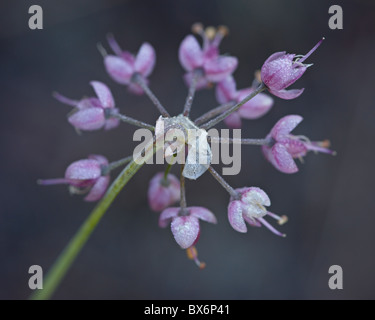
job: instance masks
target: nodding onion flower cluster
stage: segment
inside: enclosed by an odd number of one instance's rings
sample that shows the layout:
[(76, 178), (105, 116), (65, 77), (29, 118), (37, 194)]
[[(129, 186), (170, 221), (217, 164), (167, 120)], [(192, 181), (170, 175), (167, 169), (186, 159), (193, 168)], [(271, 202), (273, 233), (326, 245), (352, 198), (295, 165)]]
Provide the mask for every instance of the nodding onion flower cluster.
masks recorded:
[[(220, 42), (228, 33), (228, 29), (222, 26), (205, 28), (197, 22), (192, 28), (193, 33), (202, 37), (202, 46), (193, 35), (186, 36), (179, 47), (178, 58), (186, 72), (183, 78), (189, 90), (181, 116), (171, 117), (167, 111), (150, 89), (148, 78), (151, 74), (155, 65), (156, 57), (154, 48), (148, 43), (143, 43), (136, 55), (122, 50), (112, 35), (108, 35), (108, 43), (114, 54), (108, 54), (102, 46), (99, 47), (104, 59), (104, 65), (109, 75), (114, 81), (127, 87), (129, 92), (139, 95), (146, 94), (159, 111), (163, 119), (181, 119), (186, 122), (201, 130), (207, 130), (223, 120), (229, 128), (240, 128), (243, 124), (243, 119), (256, 119), (267, 113), (273, 107), (274, 99), (263, 91), (283, 99), (293, 99), (299, 97), (304, 89), (286, 89), (300, 78), (311, 65), (303, 63), (319, 46), (324, 38), (317, 43), (306, 55), (297, 55), (284, 52), (276, 52), (265, 61), (250, 87), (238, 90), (232, 74), (238, 66), (238, 60), (234, 57), (220, 54), (219, 49)], [(182, 167), (180, 179), (169, 172), (172, 165), (168, 165), (165, 171), (157, 173), (150, 181), (148, 191), (148, 199), (150, 207), (153, 211), (160, 212), (159, 226), (164, 228), (170, 225), (174, 238), (180, 247), (187, 250), (187, 254), (201, 269), (206, 265), (199, 260), (195, 245), (200, 235), (200, 220), (215, 224), (218, 220), (211, 211), (203, 207), (187, 206), (185, 192), (185, 175)], [(329, 141), (313, 142), (305, 137), (291, 134), (293, 130), (303, 119), (298, 115), (287, 115), (279, 120), (264, 139), (240, 139), (239, 143), (260, 145), (265, 158), (279, 171), (290, 174), (299, 171), (294, 159), (301, 159), (310, 151), (334, 154), (329, 148)], [(68, 115), (68, 121), (77, 131), (108, 130), (116, 128), (122, 121), (143, 128), (155, 131), (154, 126), (122, 114), (115, 104), (111, 91), (104, 83), (92, 80), (91, 84), (96, 96), (74, 100), (57, 93), (53, 94), (57, 100), (74, 108)], [(209, 164), (206, 169), (228, 191), (230, 198), (227, 212), (230, 225), (238, 232), (247, 233), (247, 224), (256, 227), (264, 226), (278, 236), (285, 236), (271, 225), (265, 218), (271, 217), (281, 225), (287, 221), (287, 216), (279, 216), (267, 210), (271, 203), (266, 192), (257, 187), (245, 187), (233, 189)], [(132, 156), (110, 163), (103, 155), (91, 155), (86, 159), (74, 162), (66, 169), (64, 178), (44, 180), (38, 180), (41, 185), (67, 184), (71, 193), (78, 194), (86, 194), (84, 201), (98, 201), (105, 193), (109, 184), (111, 171), (130, 162)], [(189, 117), (192, 103), (197, 90), (211, 88), (216, 85), (216, 96), (219, 106), (207, 112), (193, 122)], [(179, 200), (180, 206), (172, 207)], [(235, 143), (234, 139), (229, 139), (229, 143)]]

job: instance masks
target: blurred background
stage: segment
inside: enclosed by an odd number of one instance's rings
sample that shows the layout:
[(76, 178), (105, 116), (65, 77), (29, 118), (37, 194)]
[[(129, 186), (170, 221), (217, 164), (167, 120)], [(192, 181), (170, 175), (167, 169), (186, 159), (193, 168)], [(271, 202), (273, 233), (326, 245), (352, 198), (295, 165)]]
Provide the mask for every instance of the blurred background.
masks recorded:
[[(113, 82), (106, 73), (96, 45), (99, 41), (108, 49), (104, 37), (111, 31), (123, 48), (135, 52), (144, 41), (150, 42), (157, 51), (157, 63), (149, 85), (171, 113), (177, 115), (182, 109), (187, 90), (182, 80), (183, 70), (176, 55), (181, 41), (189, 32), (192, 23), (199, 21), (207, 25), (228, 25), (231, 34), (223, 40), (221, 50), (239, 58), (239, 66), (234, 75), (239, 88), (250, 86), (254, 73), (271, 53), (282, 51), (301, 54), (308, 52), (323, 35), (327, 40), (307, 61), (315, 63), (293, 87), (307, 89), (300, 98), (290, 101), (275, 98), (275, 106), (266, 116), (256, 121), (245, 121), (242, 137), (263, 138), (279, 118), (288, 114), (301, 114), (305, 119), (295, 132), (317, 140), (330, 139), (337, 156), (308, 154), (296, 175), (281, 174), (264, 160), (259, 147), (242, 147), (242, 170), (238, 176), (228, 176), (227, 180), (234, 187), (259, 186), (269, 194), (272, 201), (271, 211), (289, 216), (289, 222), (278, 229), (288, 234), (283, 240), (263, 228), (250, 228), (246, 235), (234, 231), (227, 222), (226, 209), (229, 198), (225, 190), (207, 173), (197, 181), (187, 181), (187, 200), (190, 205), (205, 206), (215, 213), (220, 222), (215, 226), (201, 222), (201, 236), (198, 244), (199, 258), (207, 264), (206, 270), (199, 270), (174, 241), (170, 230), (157, 227), (158, 215), (149, 209), (146, 196), (149, 179), (164, 167), (144, 166), (124, 189), (106, 214), (55, 294), (56, 299), (375, 299), (375, 231), (374, 171), (375, 105), (374, 75), (375, 33), (375, 3), (371, 1), (312, 1), (288, 0), (186, 1), (168, 0), (156, 1), (86, 0), (40, 1), (2, 1), (0, 5), (0, 247), (0, 299), (25, 299), (30, 295), (28, 267), (35, 264), (42, 266), (45, 273), (94, 207), (93, 203), (85, 203), (80, 196), (70, 196), (65, 186), (40, 187), (36, 183), (36, 179), (61, 177), (69, 164), (92, 153), (106, 154), (110, 162), (131, 154), (136, 144), (132, 139), (134, 128), (125, 124), (112, 131), (85, 132), (79, 137), (65, 118), (70, 108), (54, 100), (51, 94), (56, 90), (73, 99), (94, 94), (88, 81), (99, 80), (109, 84), (117, 105), (125, 114), (153, 124), (159, 114), (146, 97), (131, 96), (124, 87)], [(193, 119), (215, 106), (214, 90), (198, 91), (192, 110)], [(28, 27), (28, 8), (35, 3), (43, 7), (45, 29), (32, 31)], [(328, 8), (334, 4), (342, 5), (344, 15), (344, 30), (330, 30)], [(328, 286), (330, 265), (340, 265), (344, 272), (344, 290), (330, 290)]]

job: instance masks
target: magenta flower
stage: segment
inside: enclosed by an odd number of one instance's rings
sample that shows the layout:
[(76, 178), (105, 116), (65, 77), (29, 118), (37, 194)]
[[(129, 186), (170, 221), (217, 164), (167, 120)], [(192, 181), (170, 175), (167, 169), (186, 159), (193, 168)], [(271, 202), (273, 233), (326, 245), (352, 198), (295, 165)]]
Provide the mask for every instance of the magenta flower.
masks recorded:
[(103, 175), (104, 170), (108, 165), (108, 161), (104, 156), (98, 155), (91, 155), (86, 159), (76, 161), (69, 165), (65, 172), (65, 178), (39, 180), (38, 183), (42, 185), (68, 184), (70, 192), (74, 194), (83, 194), (88, 193), (84, 199), (86, 201), (98, 201), (105, 193), (110, 181), (109, 174)]
[(235, 199), (231, 197), (228, 209), (228, 217), (230, 225), (237, 231), (243, 233), (247, 233), (247, 227), (245, 222), (252, 226), (260, 227), (262, 224), (275, 234), (279, 236), (285, 237), (285, 235), (279, 232), (263, 218), (268, 215), (278, 220), (279, 224), (284, 224), (287, 220), (286, 216), (280, 217), (270, 212), (268, 212), (265, 206), (270, 206), (271, 202), (267, 194), (262, 189), (255, 187), (245, 187), (234, 190), (239, 193), (239, 198)]
[(110, 90), (105, 84), (97, 81), (92, 81), (91, 84), (97, 96), (97, 97), (84, 98), (78, 101), (67, 98), (57, 93), (53, 96), (59, 101), (65, 104), (70, 105), (75, 107), (72, 112), (68, 115), (68, 120), (76, 129), (88, 131), (98, 130), (104, 127), (105, 130), (113, 129), (119, 125), (119, 120), (110, 116), (118, 111), (114, 106), (114, 100)]
[(217, 222), (215, 215), (207, 209), (202, 207), (189, 207), (184, 209), (184, 210), (178, 207), (172, 207), (164, 210), (161, 214), (159, 218), (159, 226), (163, 228), (167, 227), (171, 221), (171, 229), (175, 239), (182, 249), (186, 249), (194, 245), (198, 239), (200, 232), (199, 218), (200, 219), (207, 222), (216, 224)]
[(219, 55), (219, 46), (222, 39), (227, 32), (227, 31), (224, 27), (218, 28), (217, 33), (214, 28), (210, 27), (204, 31), (202, 25), (195, 25), (195, 31), (201, 35), (203, 39), (203, 47), (201, 47), (196, 39), (193, 35), (188, 35), (182, 42), (179, 49), (179, 60), (182, 66), (187, 72), (184, 77), (186, 83), (190, 86), (195, 71), (200, 72), (200, 75), (197, 82), (197, 89), (207, 88), (211, 82), (216, 83), (221, 81), (234, 72), (238, 64), (237, 58), (229, 56), (223, 56)]
[(166, 179), (164, 179), (164, 173), (161, 172), (156, 174), (151, 180), (149, 185), (148, 194), (148, 200), (150, 207), (153, 211), (159, 212), (165, 209), (176, 202), (180, 200), (180, 183), (177, 177), (172, 174), (168, 174)]
[[(242, 124), (241, 118), (246, 119), (257, 119), (261, 117), (267, 113), (272, 107), (274, 102), (273, 98), (263, 93), (260, 93), (240, 107), (237, 111), (229, 115), (224, 121), (228, 127), (233, 128), (241, 128)], [(217, 101), (221, 104), (232, 102), (235, 104), (242, 100), (252, 92), (254, 91), (254, 88), (248, 88), (240, 90), (236, 90), (236, 82), (232, 76), (229, 76), (219, 83), (216, 88), (216, 97)]]
[(262, 146), (262, 150), (267, 160), (271, 162), (275, 168), (284, 173), (294, 173), (298, 171), (298, 168), (293, 158), (300, 158), (304, 157), (308, 151), (315, 151), (335, 155), (335, 152), (325, 148), (329, 145), (329, 141), (317, 142), (312, 142), (307, 138), (303, 136), (296, 136), (291, 134), (291, 131), (304, 119), (298, 115), (288, 115), (279, 120), (272, 129), (270, 133), (266, 138), (270, 141), (270, 145), (266, 145)]
[(139, 85), (134, 82), (133, 77), (136, 74), (141, 76), (146, 83), (148, 83), (147, 77), (151, 74), (155, 66), (156, 56), (154, 48), (148, 43), (143, 43), (136, 56), (135, 56), (129, 52), (122, 50), (112, 35), (108, 35), (108, 42), (113, 51), (117, 55), (109, 55), (105, 56), (104, 61), (105, 67), (108, 73), (113, 80), (120, 84), (127, 85), (130, 92), (137, 94), (143, 94), (143, 90)]
[(261, 79), (271, 93), (283, 99), (294, 99), (301, 95), (304, 89), (284, 90), (298, 80), (312, 64), (302, 64), (320, 45), (324, 39), (323, 37), (306, 55), (285, 54), (287, 52), (278, 52), (273, 54), (266, 60), (261, 69)]

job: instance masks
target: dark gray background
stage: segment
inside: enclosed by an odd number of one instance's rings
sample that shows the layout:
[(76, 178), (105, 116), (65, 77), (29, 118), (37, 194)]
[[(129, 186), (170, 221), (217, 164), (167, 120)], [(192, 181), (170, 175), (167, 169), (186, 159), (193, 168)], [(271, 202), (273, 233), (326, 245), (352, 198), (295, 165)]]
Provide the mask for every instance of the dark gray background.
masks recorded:
[[(271, 211), (290, 216), (290, 222), (279, 229), (288, 234), (286, 240), (277, 237), (264, 228), (251, 228), (247, 234), (236, 233), (229, 225), (226, 216), (228, 195), (207, 173), (196, 182), (187, 182), (188, 204), (205, 206), (215, 212), (219, 221), (217, 226), (201, 223), (202, 232), (198, 246), (200, 258), (208, 264), (205, 270), (198, 270), (174, 241), (170, 231), (157, 228), (158, 215), (149, 210), (146, 195), (149, 178), (163, 167), (145, 166), (121, 193), (92, 236), (55, 295), (56, 299), (286, 299), (367, 299), (375, 297), (374, 216), (374, 91), (375, 7), (373, 1), (260, 1), (122, 1), (118, 0), (50, 1), (3, 1), (0, 5), (0, 102), (0, 299), (26, 299), (31, 292), (27, 285), (29, 265), (38, 264), (47, 270), (93, 208), (93, 204), (83, 202), (80, 196), (71, 197), (64, 186), (42, 187), (36, 185), (36, 179), (62, 176), (68, 164), (91, 153), (102, 153), (112, 161), (130, 154), (136, 144), (132, 140), (133, 127), (123, 124), (115, 131), (86, 133), (79, 137), (65, 119), (70, 109), (53, 100), (51, 93), (55, 90), (74, 98), (92, 94), (89, 80), (105, 81), (113, 91), (117, 105), (126, 114), (153, 124), (158, 114), (146, 97), (133, 96), (109, 78), (104, 69), (102, 59), (96, 48), (97, 42), (104, 42), (107, 32), (113, 32), (123, 48), (136, 52), (143, 41), (149, 41), (157, 51), (157, 65), (151, 77), (151, 87), (172, 114), (181, 112), (187, 91), (181, 78), (183, 71), (176, 56), (179, 44), (194, 22), (200, 21), (207, 25), (226, 24), (230, 29), (230, 36), (224, 40), (221, 49), (239, 58), (239, 67), (234, 75), (240, 88), (250, 84), (254, 72), (272, 52), (280, 51), (305, 54), (323, 35), (327, 39), (308, 61), (315, 63), (293, 87), (306, 87), (305, 93), (296, 100), (286, 101), (276, 98), (273, 110), (259, 121), (247, 121), (242, 133), (247, 137), (264, 137), (279, 118), (287, 114), (300, 113), (305, 119), (295, 132), (316, 140), (329, 138), (338, 156), (309, 154), (297, 175), (283, 175), (264, 160), (258, 147), (243, 147), (241, 174), (226, 179), (235, 187), (255, 185), (264, 189), (272, 199)], [(328, 267), (334, 264), (342, 265), (344, 272), (344, 291), (331, 291), (328, 287)], [(37, 3), (44, 8), (44, 30), (34, 31), (28, 29), (28, 7)], [(344, 11), (344, 30), (331, 31), (328, 27), (328, 7), (333, 4), (341, 4)], [(197, 93), (192, 114), (195, 118), (216, 104), (212, 90)]]

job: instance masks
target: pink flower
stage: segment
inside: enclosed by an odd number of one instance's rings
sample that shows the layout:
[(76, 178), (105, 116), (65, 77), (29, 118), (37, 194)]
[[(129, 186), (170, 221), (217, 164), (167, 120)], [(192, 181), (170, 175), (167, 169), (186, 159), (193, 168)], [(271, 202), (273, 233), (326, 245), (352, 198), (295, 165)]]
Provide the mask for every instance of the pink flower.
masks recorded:
[(150, 206), (153, 211), (159, 212), (165, 209), (176, 202), (180, 200), (180, 183), (177, 177), (171, 174), (168, 174), (167, 179), (164, 179), (164, 173), (157, 173), (151, 180), (149, 185), (148, 194), (148, 201)]
[(267, 194), (262, 189), (255, 187), (244, 187), (236, 190), (239, 194), (238, 200), (231, 197), (228, 209), (228, 217), (230, 225), (237, 231), (243, 233), (247, 233), (247, 227), (245, 222), (252, 226), (260, 227), (262, 224), (265, 226), (276, 235), (285, 237), (286, 236), (278, 231), (267, 222), (264, 218), (267, 214), (279, 221), (279, 225), (285, 223), (287, 220), (286, 216), (280, 217), (270, 212), (268, 212), (265, 206), (270, 206), (271, 202)]
[(72, 112), (68, 115), (68, 120), (76, 129), (88, 131), (98, 130), (104, 127), (105, 130), (113, 129), (119, 125), (119, 120), (110, 116), (118, 111), (114, 106), (114, 101), (110, 90), (103, 82), (93, 81), (89, 84), (91, 84), (97, 96), (97, 97), (84, 98), (78, 101), (67, 98), (57, 93), (53, 96), (59, 101), (65, 104), (70, 105), (75, 107)]
[(320, 45), (324, 39), (323, 37), (306, 55), (285, 54), (287, 52), (278, 52), (273, 54), (266, 60), (261, 69), (261, 79), (271, 93), (283, 99), (294, 99), (301, 95), (304, 89), (284, 90), (300, 78), (311, 64), (302, 64)]
[[(262, 93), (260, 93), (240, 107), (238, 111), (234, 112), (227, 117), (224, 121), (228, 127), (233, 128), (241, 128), (242, 123), (241, 118), (246, 119), (257, 119), (261, 117), (267, 113), (272, 107), (274, 102), (272, 97)], [(216, 88), (216, 97), (217, 101), (221, 104), (232, 102), (235, 104), (242, 100), (252, 92), (254, 91), (254, 88), (248, 88), (240, 90), (236, 90), (236, 82), (232, 76), (229, 76), (219, 83)]]
[(164, 210), (161, 214), (159, 218), (159, 226), (163, 228), (167, 227), (171, 221), (171, 229), (175, 239), (182, 249), (186, 249), (194, 245), (198, 239), (200, 231), (199, 219), (208, 222), (216, 224), (217, 222), (216, 218), (212, 212), (205, 208), (201, 207), (189, 207), (184, 210), (178, 207), (172, 207)]
[(262, 150), (267, 160), (271, 162), (275, 168), (284, 173), (294, 173), (298, 171), (298, 168), (293, 158), (300, 158), (304, 157), (308, 151), (313, 151), (331, 154), (333, 155), (336, 153), (324, 147), (329, 145), (329, 142), (325, 141), (321, 142), (312, 142), (307, 138), (303, 136), (296, 136), (291, 134), (291, 131), (304, 119), (298, 115), (289, 115), (280, 119), (275, 125), (266, 139), (270, 140), (270, 145), (262, 146)]
[(74, 194), (79, 194), (88, 193), (84, 199), (86, 201), (98, 201), (105, 193), (110, 181), (109, 175), (104, 175), (102, 174), (108, 163), (107, 159), (103, 156), (99, 155), (91, 155), (86, 159), (76, 161), (69, 165), (65, 172), (65, 177), (56, 179), (39, 180), (38, 183), (42, 185), (67, 184), (70, 186), (70, 192)]
[(136, 56), (126, 51), (122, 51), (122, 50), (112, 35), (108, 35), (108, 41), (110, 46), (116, 55), (109, 55), (105, 56), (104, 61), (105, 67), (108, 73), (113, 80), (120, 84), (123, 84), (128, 86), (129, 91), (136, 94), (143, 94), (142, 88), (131, 80), (135, 74), (141, 75), (146, 83), (148, 82), (147, 78), (152, 72), (155, 66), (156, 56), (154, 48), (148, 43), (143, 43)]
[(224, 27), (219, 28), (217, 32), (214, 28), (210, 27), (204, 32), (202, 25), (195, 25), (196, 32), (202, 36), (203, 40), (203, 47), (201, 47), (196, 39), (193, 35), (188, 35), (182, 42), (179, 49), (179, 59), (182, 66), (187, 72), (184, 77), (186, 83), (190, 85), (193, 77), (194, 71), (202, 72), (197, 83), (197, 89), (207, 88), (211, 82), (217, 83), (223, 80), (232, 73), (236, 69), (238, 62), (237, 58), (229, 56), (223, 56), (219, 55), (219, 48), (218, 48), (223, 37), (227, 32)]

